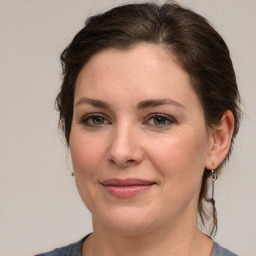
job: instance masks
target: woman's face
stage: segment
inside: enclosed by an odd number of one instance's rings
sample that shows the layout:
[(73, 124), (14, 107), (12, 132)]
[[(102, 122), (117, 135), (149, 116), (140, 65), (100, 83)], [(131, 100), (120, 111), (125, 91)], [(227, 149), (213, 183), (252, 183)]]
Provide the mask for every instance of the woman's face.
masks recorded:
[(189, 77), (180, 67), (172, 56), (165, 49), (158, 46), (144, 43), (127, 50), (108, 49), (95, 55), (82, 69), (77, 79), (74, 100), (74, 112), (70, 137), (70, 146), (77, 187), (82, 199), (93, 215), (94, 225), (117, 230), (125, 233), (142, 232), (162, 226), (169, 227), (180, 221), (196, 220), (198, 198), (200, 190), (202, 177), (208, 156), (209, 142), (201, 104), (190, 83)]

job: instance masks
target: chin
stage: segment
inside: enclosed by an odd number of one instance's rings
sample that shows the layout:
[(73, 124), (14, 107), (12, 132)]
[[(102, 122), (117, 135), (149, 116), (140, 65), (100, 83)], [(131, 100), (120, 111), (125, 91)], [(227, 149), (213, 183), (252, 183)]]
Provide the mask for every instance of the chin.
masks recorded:
[[(115, 209), (115, 211), (108, 211), (107, 215), (101, 216), (100, 215), (101, 222), (106, 228), (114, 230), (119, 233), (123, 235), (131, 235), (129, 236), (142, 234), (148, 232), (153, 228), (157, 221), (158, 220), (152, 217), (157, 216), (153, 214), (151, 214), (144, 209), (140, 208), (141, 209), (134, 209), (134, 207), (130, 207), (132, 208), (119, 209)], [(95, 224), (97, 224), (97, 221), (94, 217)]]

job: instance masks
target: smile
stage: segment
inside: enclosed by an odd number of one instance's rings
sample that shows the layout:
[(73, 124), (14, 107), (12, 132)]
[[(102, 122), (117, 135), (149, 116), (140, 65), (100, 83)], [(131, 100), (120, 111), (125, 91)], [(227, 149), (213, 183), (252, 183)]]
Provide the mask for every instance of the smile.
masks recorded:
[(128, 179), (123, 179), (125, 180), (117, 179), (109, 179), (105, 180), (100, 183), (107, 192), (111, 195), (118, 198), (130, 198), (147, 191), (153, 187), (156, 183), (151, 181), (139, 179), (130, 178)]

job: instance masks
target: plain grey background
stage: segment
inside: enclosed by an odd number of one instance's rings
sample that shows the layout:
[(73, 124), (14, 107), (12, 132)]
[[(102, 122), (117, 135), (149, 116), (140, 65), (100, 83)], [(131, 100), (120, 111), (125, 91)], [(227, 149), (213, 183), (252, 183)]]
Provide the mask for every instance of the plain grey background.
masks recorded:
[[(133, 1), (67, 0), (0, 0), (0, 256), (20, 256), (31, 255), (65, 245), (78, 240), (92, 230), (90, 215), (80, 199), (71, 175), (72, 167), (69, 154), (57, 128), (58, 114), (54, 109), (54, 101), (61, 83), (60, 53), (82, 27), (87, 17), (118, 4)], [(235, 148), (229, 164), (225, 168), (216, 185), (216, 196), (219, 224), (219, 230), (215, 240), (240, 255), (256, 256), (256, 174), (254, 164), (256, 154), (256, 102), (256, 68), (256, 1), (226, 0), (183, 0), (178, 2), (190, 7), (207, 18), (225, 39), (230, 49), (244, 105), (245, 116), (238, 136), (235, 142)]]

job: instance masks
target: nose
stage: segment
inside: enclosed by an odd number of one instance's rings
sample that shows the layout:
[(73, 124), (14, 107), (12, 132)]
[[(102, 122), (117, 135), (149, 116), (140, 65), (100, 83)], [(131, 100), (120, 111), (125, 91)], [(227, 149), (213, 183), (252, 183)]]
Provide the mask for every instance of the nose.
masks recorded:
[(130, 127), (128, 125), (121, 127), (117, 127), (113, 132), (111, 138), (110, 147), (109, 147), (107, 156), (109, 161), (113, 164), (114, 164), (120, 168), (125, 168), (131, 166), (137, 165), (138, 164), (142, 161), (143, 157), (143, 151), (141, 145), (141, 141), (139, 137), (139, 133), (136, 129), (136, 127)]

